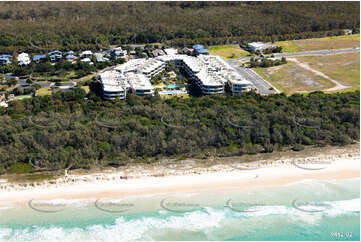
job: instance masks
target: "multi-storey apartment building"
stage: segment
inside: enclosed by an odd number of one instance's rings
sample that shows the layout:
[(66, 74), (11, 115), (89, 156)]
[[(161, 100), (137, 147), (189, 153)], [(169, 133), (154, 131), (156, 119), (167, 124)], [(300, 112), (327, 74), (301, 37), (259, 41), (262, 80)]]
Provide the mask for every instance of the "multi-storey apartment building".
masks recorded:
[[(99, 79), (102, 83), (103, 91), (103, 95), (105, 99), (111, 99), (114, 97), (125, 98), (127, 90), (139, 96), (150, 95), (154, 95), (154, 88), (150, 81), (152, 77), (162, 72), (165, 68), (168, 62), (173, 62), (187, 77), (191, 81), (198, 86), (204, 95), (217, 94), (223, 94), (227, 85), (229, 86), (232, 93), (235, 94), (243, 91), (247, 91), (253, 88), (252, 84), (248, 81), (244, 79), (241, 75), (219, 56), (207, 55), (201, 55), (198, 57), (176, 54), (172, 55), (166, 55), (151, 59), (137, 59), (131, 60), (117, 67), (112, 71), (108, 71), (101, 74)], [(104, 74), (108, 72), (112, 74)]]
[(102, 87), (103, 97), (106, 100), (111, 100), (117, 98), (121, 99), (125, 99), (126, 97), (126, 90), (124, 87), (124, 81), (119, 72), (112, 70), (111, 71), (107, 71), (100, 74), (99, 73), (98, 79), (100, 82)]

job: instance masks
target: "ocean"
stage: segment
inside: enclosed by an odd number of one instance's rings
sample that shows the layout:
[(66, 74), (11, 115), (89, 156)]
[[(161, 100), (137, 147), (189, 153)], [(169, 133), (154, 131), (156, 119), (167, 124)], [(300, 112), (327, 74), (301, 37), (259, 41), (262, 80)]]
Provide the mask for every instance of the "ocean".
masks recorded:
[(354, 179), (323, 181), (310, 180), (284, 185), (248, 189), (242, 188), (235, 190), (219, 190), (195, 193), (181, 194), (158, 194), (150, 196), (136, 196), (120, 199), (116, 198), (108, 199), (66, 200), (39, 201), (35, 199), (22, 205), (0, 205), (0, 241), (37, 241), (41, 240), (62, 241), (77, 241), (86, 240), (97, 241), (152, 240), (184, 240), (188, 241), (201, 240), (219, 240), (223, 241), (254, 240), (277, 241), (345, 240), (360, 241), (360, 179)]

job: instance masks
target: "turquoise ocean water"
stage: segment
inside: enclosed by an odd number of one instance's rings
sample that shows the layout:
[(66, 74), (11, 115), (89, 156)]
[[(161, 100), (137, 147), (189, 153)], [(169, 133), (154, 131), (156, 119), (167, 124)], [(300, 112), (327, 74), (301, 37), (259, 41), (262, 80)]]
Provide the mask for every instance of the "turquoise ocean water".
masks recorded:
[(88, 240), (111, 241), (138, 240), (225, 240), (229, 241), (244, 240), (282, 240), (286, 241), (309, 240), (360, 240), (360, 179), (349, 179), (347, 180), (324, 181), (308, 180), (287, 185), (260, 188), (256, 189), (245, 189), (221, 191), (212, 191), (184, 194), (159, 194), (151, 196), (137, 196), (124, 199), (112, 199), (66, 200), (40, 201), (34, 200), (24, 206), (0, 205), (0, 240), (16, 240), (35, 241), (44, 240), (75, 241)]

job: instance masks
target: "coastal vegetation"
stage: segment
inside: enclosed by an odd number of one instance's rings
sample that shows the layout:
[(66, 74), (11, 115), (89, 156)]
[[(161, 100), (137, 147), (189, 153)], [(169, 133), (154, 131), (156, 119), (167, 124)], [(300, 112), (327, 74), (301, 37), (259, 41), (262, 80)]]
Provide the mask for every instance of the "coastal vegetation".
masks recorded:
[(146, 43), (164, 43), (175, 46), (183, 46), (195, 43), (210, 45), (233, 44), (243, 42), (260, 41), (271, 42), (285, 40), (301, 39), (339, 35), (344, 34), (343, 29), (352, 29), (354, 33), (359, 33), (360, 6), (358, 2), (303, 2), (242, 2), (65, 2), (49, 2), (45, 4), (41, 2), (0, 2), (0, 52), (13, 53), (23, 51), (33, 51), (44, 52), (49, 49), (72, 50), (98, 49), (111, 45)]
[(250, 61), (250, 67), (253, 68), (257, 67), (266, 68), (274, 66), (277, 66), (287, 64), (287, 61), (285, 57), (283, 57), (279, 59), (265, 58), (263, 58), (259, 60), (255, 60), (255, 58), (251, 58)]
[(251, 92), (233, 96), (208, 96), (184, 99), (180, 98), (162, 99), (158, 96), (142, 98), (129, 94), (127, 101), (104, 102), (91, 91), (87, 94), (83, 89), (77, 88), (64, 93), (59, 92), (51, 96), (38, 96), (28, 99), (10, 102), (9, 108), (0, 108), (0, 172), (4, 173), (21, 170), (31, 164), (34, 170), (45, 170), (71, 168), (88, 168), (110, 164), (124, 164), (138, 162), (153, 163), (165, 157), (185, 157), (206, 158), (220, 156), (232, 156), (276, 151), (286, 147), (301, 150), (305, 146), (346, 145), (359, 140), (359, 111), (360, 95), (359, 91), (343, 93), (329, 94), (314, 92), (307, 95), (296, 94), (289, 96), (282, 94), (264, 96)]

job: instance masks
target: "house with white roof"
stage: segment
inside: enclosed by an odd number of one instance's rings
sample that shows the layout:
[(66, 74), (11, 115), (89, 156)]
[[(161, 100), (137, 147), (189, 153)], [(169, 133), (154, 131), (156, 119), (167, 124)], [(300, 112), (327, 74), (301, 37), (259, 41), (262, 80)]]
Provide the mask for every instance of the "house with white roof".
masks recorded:
[(178, 50), (174, 48), (168, 48), (164, 49), (164, 52), (168, 55), (174, 55), (178, 54)]
[(85, 58), (81, 59), (81, 62), (86, 63), (90, 64), (88, 65), (93, 65), (94, 64), (91, 60), (90, 58)]
[(109, 61), (109, 59), (103, 56), (105, 55), (101, 53), (95, 53), (94, 55), (96, 59), (97, 62), (99, 63)]
[(29, 54), (22, 52), (24, 53), (19, 54), (17, 58), (18, 62), (19, 67), (20, 66), (29, 65), (31, 61), (30, 60)]
[(81, 57), (84, 58), (91, 58), (93, 54), (94, 53), (90, 50), (85, 50), (87, 51), (84, 51), (81, 53)]
[(261, 51), (272, 48), (275, 48), (276, 46), (261, 42), (250, 42), (252, 43), (248, 43), (248, 48), (252, 51)]

